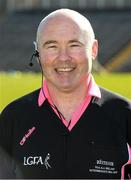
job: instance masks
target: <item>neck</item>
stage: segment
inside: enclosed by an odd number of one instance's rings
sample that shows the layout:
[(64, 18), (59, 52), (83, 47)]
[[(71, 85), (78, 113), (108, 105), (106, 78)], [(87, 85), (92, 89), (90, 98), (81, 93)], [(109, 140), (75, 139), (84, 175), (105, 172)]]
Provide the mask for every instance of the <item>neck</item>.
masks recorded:
[(67, 121), (70, 121), (73, 114), (78, 107), (84, 100), (87, 94), (87, 90), (88, 86), (87, 87), (87, 82), (84, 82), (78, 87), (74, 90), (70, 91), (61, 91), (54, 87), (55, 86), (49, 85), (51, 84), (47, 82), (49, 92), (52, 100), (55, 105), (58, 109), (63, 115)]

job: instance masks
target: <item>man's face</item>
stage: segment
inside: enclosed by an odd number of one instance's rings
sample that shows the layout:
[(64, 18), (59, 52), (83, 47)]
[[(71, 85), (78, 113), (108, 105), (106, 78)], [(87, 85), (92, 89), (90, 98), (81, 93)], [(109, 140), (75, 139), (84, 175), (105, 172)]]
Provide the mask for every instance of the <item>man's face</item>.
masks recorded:
[(87, 34), (75, 23), (71, 20), (64, 18), (64, 19), (59, 17), (59, 18), (49, 20), (49, 22), (43, 26), (43, 28), (40, 33), (39, 38), (38, 48), (40, 56), (40, 60), (43, 72), (49, 86), (56, 88), (61, 91), (72, 91), (76, 88), (85, 83), (88, 74), (90, 73), (92, 65), (92, 47), (91, 43), (86, 36)]

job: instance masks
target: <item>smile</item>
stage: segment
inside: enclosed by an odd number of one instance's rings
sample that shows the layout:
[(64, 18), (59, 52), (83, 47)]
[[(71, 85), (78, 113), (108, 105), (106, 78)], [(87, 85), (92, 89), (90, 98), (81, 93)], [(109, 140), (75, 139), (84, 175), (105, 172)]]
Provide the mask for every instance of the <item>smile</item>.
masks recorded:
[(67, 67), (63, 68), (64, 67), (60, 68), (56, 68), (55, 70), (58, 72), (70, 72), (74, 70), (76, 68), (72, 67)]

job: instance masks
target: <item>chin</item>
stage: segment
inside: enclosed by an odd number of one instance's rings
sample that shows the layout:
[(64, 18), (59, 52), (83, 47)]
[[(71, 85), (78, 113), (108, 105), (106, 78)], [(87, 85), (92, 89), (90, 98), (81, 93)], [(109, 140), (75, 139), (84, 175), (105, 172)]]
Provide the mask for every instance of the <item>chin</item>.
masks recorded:
[[(61, 85), (57, 86), (60, 91), (67, 92), (71, 91), (72, 88), (72, 86), (69, 85), (64, 85), (61, 83)], [(62, 85), (62, 86), (61, 86)]]

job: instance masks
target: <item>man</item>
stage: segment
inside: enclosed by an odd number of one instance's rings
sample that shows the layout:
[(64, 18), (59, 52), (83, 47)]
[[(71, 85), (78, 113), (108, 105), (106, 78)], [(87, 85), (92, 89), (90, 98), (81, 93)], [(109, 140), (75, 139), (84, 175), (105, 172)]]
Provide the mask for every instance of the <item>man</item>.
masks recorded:
[(33, 92), (13, 102), (5, 108), (1, 115), (0, 124), (0, 144), (11, 157), (21, 173), (14, 168), (16, 178), (94, 178), (108, 178), (112, 179), (121, 177), (121, 167), (128, 162), (129, 158), (128, 148), (131, 146), (131, 103), (125, 98), (115, 94), (97, 86), (91, 74), (92, 62), (96, 58), (98, 49), (98, 43), (96, 39), (90, 22), (82, 15), (75, 11), (67, 9), (61, 9), (53, 12), (43, 19), (38, 27), (36, 43), (36, 54), (42, 70), (42, 75), (46, 79), (42, 81), (42, 88)]

